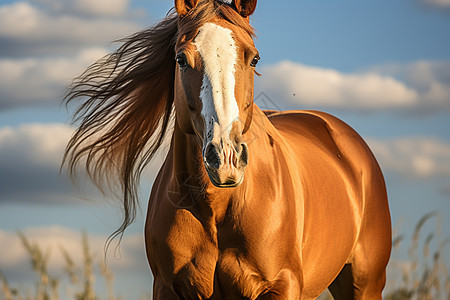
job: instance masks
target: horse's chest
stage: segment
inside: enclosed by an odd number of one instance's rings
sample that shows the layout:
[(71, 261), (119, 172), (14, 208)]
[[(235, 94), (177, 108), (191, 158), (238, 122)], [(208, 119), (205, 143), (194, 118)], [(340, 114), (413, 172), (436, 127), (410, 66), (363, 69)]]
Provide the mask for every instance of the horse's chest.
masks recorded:
[[(207, 238), (203, 229), (202, 232), (197, 232), (197, 239), (189, 238), (189, 233), (185, 232), (184, 236), (180, 235), (176, 240), (177, 242), (169, 245), (174, 263), (171, 272), (173, 275), (173, 289), (184, 298), (189, 299), (255, 299), (266, 290), (266, 283), (259, 269), (257, 261), (248, 259), (241, 250), (243, 241), (239, 234), (229, 236), (226, 240), (227, 247), (219, 249), (219, 245), (225, 241), (220, 238), (220, 229), (218, 235), (219, 237), (218, 242)], [(198, 239), (198, 236), (203, 236), (205, 239)]]
[(256, 266), (252, 265), (244, 256), (235, 249), (231, 249), (217, 252), (217, 260), (212, 259), (213, 249), (205, 249), (204, 252), (199, 252), (190, 259), (186, 263), (175, 275), (173, 285), (175, 290), (186, 299), (255, 299), (267, 289), (267, 282), (262, 279), (262, 274), (257, 270)]
[[(168, 226), (152, 233), (157, 235), (153, 238), (154, 243), (151, 247), (156, 249), (154, 258), (167, 284), (172, 285), (172, 290), (185, 299), (255, 299), (266, 290), (270, 289), (270, 285), (284, 265), (280, 263), (280, 257), (292, 256), (287, 250), (293, 247), (285, 247), (284, 240), (293, 240), (286, 236), (287, 230), (276, 223), (273, 227), (269, 220), (260, 218), (251, 214), (246, 215), (247, 222), (243, 224), (234, 222), (234, 218), (226, 217), (219, 223), (204, 221), (200, 221), (195, 211), (182, 209), (176, 211), (170, 218), (174, 221)], [(276, 243), (267, 244), (267, 241), (276, 239), (277, 235), (285, 237)], [(270, 233), (262, 229), (268, 224), (272, 226)], [(245, 224), (259, 224), (260, 226), (246, 227)], [(288, 222), (282, 222), (288, 226), (293, 226)]]
[(236, 249), (229, 249), (221, 252), (217, 266), (216, 275), (216, 279), (220, 288), (220, 292), (225, 299), (255, 299), (268, 288), (268, 282), (264, 280), (264, 277), (261, 270), (259, 270), (256, 263), (252, 262)]

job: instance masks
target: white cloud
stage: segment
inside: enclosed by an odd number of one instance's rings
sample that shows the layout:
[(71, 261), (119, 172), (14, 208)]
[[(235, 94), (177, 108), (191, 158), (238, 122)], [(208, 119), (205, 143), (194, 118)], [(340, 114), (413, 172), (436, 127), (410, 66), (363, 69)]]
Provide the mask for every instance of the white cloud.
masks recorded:
[(33, 3), (23, 1), (0, 5), (0, 84), (0, 109), (26, 105), (35, 105), (43, 103), (50, 103), (59, 104), (64, 92), (64, 88), (89, 65), (107, 53), (104, 47), (108, 45), (111, 41), (125, 36), (138, 30), (139, 26), (132, 20), (128, 11), (128, 0), (98, 1), (76, 0), (69, 1), (51, 0), (37, 0)]
[(27, 124), (16, 128), (6, 127), (0, 129), (0, 161), (4, 164), (20, 156), (20, 160), (26, 160), (27, 164), (47, 166), (54, 168), (59, 168), (60, 163), (64, 149), (73, 131), (71, 128), (63, 124)]
[(122, 16), (126, 14), (129, 0), (98, 0), (94, 1), (88, 0), (76, 0), (74, 7), (79, 11), (87, 14), (101, 16)]
[[(65, 147), (72, 133), (72, 129), (66, 125), (62, 124), (27, 124), (16, 128), (8, 127), (4, 127), (0, 129), (0, 202), (15, 202), (19, 203), (23, 202), (32, 203), (74, 203), (74, 201), (82, 201), (75, 197), (75, 192), (69, 180), (59, 174), (60, 165)], [(83, 192), (90, 191), (88, 187)]]
[(370, 71), (378, 73), (383, 76), (392, 76), (413, 89), (420, 99), (417, 108), (428, 110), (450, 109), (450, 61), (418, 61), (416, 62), (401, 64), (385, 64), (371, 68)]
[(441, 8), (450, 9), (450, 0), (420, 0), (423, 4), (438, 8)]
[(129, 0), (98, 0), (94, 1), (86, 0), (67, 0), (63, 1), (59, 0), (32, 0), (33, 2), (43, 4), (47, 8), (54, 12), (59, 13), (78, 13), (89, 16), (99, 16), (101, 17), (106, 16), (110, 17), (125, 16), (128, 12)]
[[(47, 55), (58, 53), (71, 52), (71, 48), (79, 51), (80, 47), (102, 45), (137, 31), (139, 27), (136, 23), (125, 18), (113, 18), (109, 16), (115, 14), (122, 15), (126, 11), (127, 1), (115, 0), (110, 5), (108, 1), (91, 1), (81, 0), (72, 3), (81, 10), (92, 13), (97, 11), (105, 12), (104, 16), (98, 15), (94, 18), (86, 18), (61, 9), (60, 13), (51, 13), (46, 5), (42, 9), (27, 2), (17, 2), (0, 6), (0, 39), (2, 43), (0, 54), (9, 56), (28, 55), (32, 54)], [(60, 1), (47, 1), (51, 4), (57, 5)]]
[(3, 108), (26, 105), (34, 105), (45, 102), (50, 103), (59, 104), (63, 96), (65, 87), (88, 66), (103, 56), (107, 54), (106, 50), (99, 48), (92, 48), (81, 51), (76, 57), (68, 58), (61, 57), (55, 58), (48, 58), (8, 59), (0, 59), (0, 93), (0, 109)]
[(368, 143), (378, 160), (383, 170), (395, 172), (409, 179), (450, 178), (450, 144), (435, 138), (425, 137), (404, 137), (402, 138), (383, 140), (371, 138), (367, 139)]
[(263, 75), (261, 79), (256, 79), (256, 92), (263, 91), (278, 103), (282, 102), (285, 106), (301, 108), (333, 108), (362, 111), (392, 110), (429, 110), (450, 109), (450, 80), (449, 76), (450, 62), (422, 62), (406, 65), (394, 65), (375, 67), (361, 72), (343, 73), (336, 70), (314, 67), (288, 61), (284, 61), (274, 65), (263, 67), (261, 71)]

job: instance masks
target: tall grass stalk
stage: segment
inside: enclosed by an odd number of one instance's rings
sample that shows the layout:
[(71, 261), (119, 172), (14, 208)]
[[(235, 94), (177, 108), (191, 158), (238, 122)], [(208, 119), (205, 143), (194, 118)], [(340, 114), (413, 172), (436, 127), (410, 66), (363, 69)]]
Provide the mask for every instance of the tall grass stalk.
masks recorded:
[[(37, 279), (35, 283), (35, 288), (33, 292), (26, 290), (13, 288), (8, 282), (6, 277), (0, 271), (0, 279), (1, 289), (0, 300), (60, 300), (60, 294), (62, 279), (49, 273), (49, 264), (51, 253), (49, 250), (43, 251), (39, 245), (31, 242), (24, 234), (19, 232), (18, 235), (29, 257), (32, 271), (37, 275)], [(67, 277), (70, 284), (69, 289), (72, 290), (68, 295), (68, 299), (81, 300), (101, 300), (94, 288), (95, 278), (94, 270), (95, 266), (95, 261), (94, 256), (90, 250), (87, 232), (82, 232), (82, 245), (83, 261), (81, 267), (78, 267), (68, 252), (63, 247), (59, 247), (65, 261), (63, 277)], [(113, 272), (100, 260), (100, 273), (105, 279), (107, 288), (108, 300), (117, 300), (113, 288)]]
[[(450, 237), (439, 242), (440, 234), (440, 215), (436, 212), (431, 212), (424, 215), (417, 223), (411, 238), (411, 244), (408, 250), (408, 259), (402, 263), (397, 261), (398, 257), (399, 246), (405, 239), (403, 235), (399, 235), (393, 239), (393, 252), (391, 262), (388, 271), (388, 278), (402, 273), (402, 279), (398, 284), (395, 278), (389, 280), (387, 286), (388, 293), (385, 299), (390, 300), (429, 300), (450, 299), (450, 282), (447, 264), (443, 255), (445, 246), (450, 242)], [(434, 218), (437, 218), (437, 225), (433, 232), (427, 234), (421, 245), (422, 230), (425, 224)], [(438, 247), (432, 253), (432, 245), (438, 243)]]
[(2, 272), (0, 272), (0, 276), (1, 288), (2, 293), (5, 300), (12, 300), (13, 298), (13, 294), (15, 294), (15, 291), (11, 289), (6, 278)]

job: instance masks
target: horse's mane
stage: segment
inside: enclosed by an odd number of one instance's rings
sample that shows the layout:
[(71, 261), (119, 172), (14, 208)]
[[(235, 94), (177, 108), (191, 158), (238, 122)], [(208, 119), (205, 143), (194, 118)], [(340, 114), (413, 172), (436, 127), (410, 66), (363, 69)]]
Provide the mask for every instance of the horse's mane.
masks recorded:
[(122, 44), (119, 49), (91, 65), (80, 77), (76, 78), (69, 88), (65, 99), (66, 105), (76, 99), (80, 99), (81, 103), (74, 114), (73, 121), (78, 127), (67, 145), (63, 162), (68, 168), (70, 175), (75, 178), (78, 165), (82, 164), (91, 179), (102, 192), (112, 191), (119, 187), (119, 193), (112, 193), (120, 198), (124, 212), (122, 224), (110, 237), (120, 236), (135, 219), (138, 204), (137, 191), (140, 177), (144, 168), (151, 160), (162, 144), (171, 123), (173, 112), (175, 64), (175, 46), (179, 35), (195, 32), (202, 25), (215, 17), (223, 18), (245, 30), (249, 35), (253, 35), (253, 28), (231, 7), (216, 1), (202, 0), (197, 7), (179, 20), (177, 13), (171, 13), (157, 25), (120, 40)]

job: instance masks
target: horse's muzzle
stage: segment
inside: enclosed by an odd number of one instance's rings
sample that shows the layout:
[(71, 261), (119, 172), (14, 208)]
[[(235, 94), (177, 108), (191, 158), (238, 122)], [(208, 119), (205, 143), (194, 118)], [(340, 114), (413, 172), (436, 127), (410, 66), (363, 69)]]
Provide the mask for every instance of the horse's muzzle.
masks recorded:
[(211, 141), (205, 146), (203, 153), (204, 163), (209, 177), (214, 186), (221, 188), (228, 188), (235, 187), (242, 183), (244, 176), (244, 170), (248, 163), (248, 147), (246, 143), (242, 141), (234, 143), (230, 141), (226, 142), (221, 141), (219, 145)]

